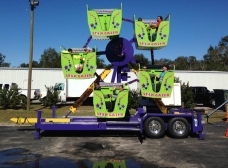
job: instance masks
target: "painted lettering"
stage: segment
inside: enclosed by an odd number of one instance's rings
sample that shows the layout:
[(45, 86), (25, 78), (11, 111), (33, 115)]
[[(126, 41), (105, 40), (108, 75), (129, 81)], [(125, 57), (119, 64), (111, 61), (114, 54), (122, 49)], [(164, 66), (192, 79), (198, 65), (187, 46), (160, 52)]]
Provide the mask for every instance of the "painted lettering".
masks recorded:
[(109, 116), (114, 116), (112, 117), (119, 116), (123, 116), (123, 113), (116, 113), (112, 114), (109, 114)]
[(111, 83), (101, 83), (100, 86), (107, 86), (105, 87), (114, 86), (121, 86), (123, 84)]
[(119, 31), (109, 31), (105, 32), (107, 31), (102, 32), (98, 32), (94, 31), (93, 30), (92, 35), (115, 35), (119, 34)]
[(108, 116), (108, 114), (106, 113), (99, 112), (98, 111), (97, 116)]
[(170, 97), (170, 94), (163, 94), (165, 93), (161, 94), (156, 94), (145, 92), (142, 94), (147, 97), (155, 97), (159, 98), (164, 97)]
[(157, 21), (155, 20), (143, 20), (141, 21), (145, 24), (157, 24)]
[(140, 42), (139, 45), (142, 46), (149, 46), (147, 47), (152, 46), (161, 46), (166, 45), (166, 42)]
[(102, 112), (98, 112), (97, 111), (96, 116), (103, 116), (107, 117), (105, 116), (114, 117), (122, 117), (125, 115), (122, 113), (115, 113), (111, 114), (113, 113), (110, 114)]
[(77, 78), (85, 78), (92, 77), (92, 74), (82, 74), (77, 76), (79, 77)]
[(93, 74), (79, 74), (81, 75), (73, 74), (66, 74), (66, 78), (83, 78), (81, 79), (85, 78), (89, 78), (93, 77)]
[(105, 9), (101, 10), (96, 10), (95, 9), (96, 13), (100, 14), (111, 13), (115, 10), (112, 9)]

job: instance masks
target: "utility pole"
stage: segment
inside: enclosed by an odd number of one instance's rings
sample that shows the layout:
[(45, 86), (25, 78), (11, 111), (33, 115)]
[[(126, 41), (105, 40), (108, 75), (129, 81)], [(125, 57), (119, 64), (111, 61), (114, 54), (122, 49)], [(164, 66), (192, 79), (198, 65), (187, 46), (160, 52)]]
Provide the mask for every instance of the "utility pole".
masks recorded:
[(34, 11), (35, 7), (39, 5), (39, 1), (37, 0), (29, 0), (30, 8), (31, 6), (30, 22), (30, 50), (29, 63), (28, 80), (28, 84), (27, 101), (27, 110), (30, 110), (30, 104), (31, 94), (31, 90), (32, 74), (32, 70), (33, 54), (33, 40), (34, 24)]

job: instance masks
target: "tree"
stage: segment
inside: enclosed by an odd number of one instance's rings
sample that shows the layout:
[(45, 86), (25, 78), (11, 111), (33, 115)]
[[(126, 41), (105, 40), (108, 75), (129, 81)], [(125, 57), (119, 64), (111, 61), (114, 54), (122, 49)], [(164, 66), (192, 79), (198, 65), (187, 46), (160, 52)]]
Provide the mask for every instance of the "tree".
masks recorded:
[[(33, 60), (32, 65), (33, 68), (40, 68), (40, 64), (36, 61)], [(29, 67), (29, 64), (23, 63), (19, 65), (21, 66), (19, 67)]]
[(205, 60), (200, 60), (198, 61), (199, 69), (200, 70), (206, 70), (206, 64)]
[[(150, 63), (148, 59), (149, 58), (147, 58), (142, 54), (135, 54), (134, 57), (136, 61), (136, 62), (140, 64), (140, 66), (147, 65)], [(133, 69), (138, 69), (139, 68), (138, 65), (133, 64), (129, 64), (128, 67), (130, 69), (135, 68)]]
[(162, 58), (158, 60), (155, 60), (155, 64), (159, 65), (163, 65), (166, 64), (167, 65), (172, 64), (175, 62), (169, 59), (163, 58)]
[(205, 54), (203, 58), (204, 58), (206, 66), (206, 70), (213, 70), (224, 71), (228, 71), (228, 36), (224, 36), (226, 37), (221, 38), (220, 43), (219, 41), (218, 46), (212, 47), (214, 46), (210, 46), (207, 52), (207, 54)]
[(194, 94), (192, 90), (189, 86), (189, 83), (185, 84), (186, 83), (182, 83), (182, 81), (178, 78), (180, 77), (175, 77), (175, 83), (180, 83), (181, 85), (181, 101), (184, 105), (185, 108), (194, 108), (196, 105), (196, 103), (194, 99)]
[(189, 56), (188, 59), (189, 66), (189, 70), (199, 70), (199, 65), (197, 60), (195, 56)]
[(40, 63), (39, 64), (41, 68), (61, 68), (61, 58), (59, 52), (58, 54), (54, 48), (49, 48), (43, 51), (45, 52), (41, 55)]
[(226, 36), (222, 38), (218, 45), (218, 50), (220, 54), (222, 60), (223, 66), (225, 70), (228, 70), (228, 36)]
[(188, 60), (189, 59), (185, 56), (181, 56), (174, 60), (174, 63), (176, 67), (176, 69), (181, 70), (188, 70), (189, 65)]
[(97, 56), (97, 68), (105, 68), (106, 66), (103, 58), (98, 58)]
[(196, 105), (196, 103), (194, 99), (194, 94), (191, 88), (190, 86), (189, 88), (189, 83), (185, 84), (184, 82), (182, 85), (181, 83), (181, 99), (183, 104), (184, 102), (184, 107), (187, 108), (194, 108)]
[(150, 63), (148, 59), (149, 58), (147, 58), (142, 54), (135, 54), (134, 56), (135, 60), (141, 64), (142, 65), (148, 65)]
[(6, 57), (6, 56), (1, 53), (0, 54), (0, 67), (10, 67), (10, 63), (8, 63), (4, 62), (4, 61)]
[(205, 57), (203, 57), (205, 61), (206, 65), (206, 70), (223, 70), (222, 59), (220, 55), (217, 47), (214, 47), (210, 46), (208, 50), (206, 55), (203, 56)]
[(139, 108), (139, 91), (137, 90), (133, 90), (135, 89), (131, 90), (130, 88), (129, 92), (128, 103), (128, 107), (129, 111), (131, 109), (137, 109), (138, 106)]

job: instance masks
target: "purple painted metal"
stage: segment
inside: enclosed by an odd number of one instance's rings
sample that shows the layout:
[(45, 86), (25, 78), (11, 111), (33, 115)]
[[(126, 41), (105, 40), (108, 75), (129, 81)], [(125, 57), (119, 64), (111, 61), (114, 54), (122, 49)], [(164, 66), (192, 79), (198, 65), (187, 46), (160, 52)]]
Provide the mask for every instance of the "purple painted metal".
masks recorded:
[(71, 113), (71, 111), (69, 111), (65, 117), (66, 119)]
[(122, 20), (127, 22), (134, 23), (134, 21), (129, 19), (123, 18), (122, 19)]
[(106, 56), (109, 62), (114, 65), (121, 66), (127, 65), (132, 60), (134, 52), (134, 50), (131, 42), (124, 38), (117, 38), (119, 39), (114, 39), (109, 42), (106, 47)]
[(117, 72), (117, 83), (121, 83), (121, 73), (122, 67), (118, 67)]
[(124, 84), (126, 85), (127, 83), (127, 85), (131, 84), (135, 82), (139, 82), (139, 80), (137, 79), (133, 79), (135, 80), (130, 81)]
[(131, 116), (126, 117), (119, 121), (114, 121), (110, 119), (101, 119), (94, 117), (75, 117), (70, 119), (71, 123), (70, 124), (58, 123), (51, 123), (45, 122), (45, 119), (40, 119), (41, 122), (36, 124), (35, 127), (38, 130), (114, 130), (133, 131), (138, 131), (142, 132), (143, 131), (139, 129), (140, 123), (138, 119), (142, 114), (139, 113), (132, 117), (129, 117)]
[(129, 68), (125, 67), (123, 69), (122, 67), (122, 72), (130, 72)]
[(92, 38), (92, 36), (90, 36), (87, 40), (87, 41), (83, 47), (84, 48), (86, 48), (91, 40)]
[(198, 125), (197, 123), (198, 127), (197, 131), (199, 135), (199, 138), (200, 140), (204, 139), (205, 135), (206, 134), (203, 134), (202, 130), (203, 132), (202, 118), (202, 116), (200, 112), (197, 112), (197, 117)]
[(111, 83), (114, 83), (115, 81), (115, 79), (118, 67), (116, 64), (114, 67), (114, 70), (112, 76)]
[(36, 132), (34, 135), (36, 139), (40, 139), (41, 135), (40, 137), (40, 131), (41, 129), (36, 127), (39, 125), (41, 125), (41, 115), (42, 111), (40, 110), (38, 110), (37, 113), (37, 123), (35, 124)]
[(127, 73), (121, 73), (121, 80), (123, 81), (127, 81), (128, 77)]
[[(203, 139), (204, 134), (203, 136), (202, 132), (203, 130), (201, 119), (201, 114), (197, 113), (198, 122), (198, 126), (194, 125), (194, 112), (193, 110), (185, 109), (179, 108), (181, 109), (173, 110), (171, 114), (152, 113), (149, 111), (145, 112), (143, 108), (138, 108), (138, 109), (137, 113), (133, 116), (128, 115), (125, 117), (116, 121), (113, 121), (113, 119), (106, 118), (86, 117), (68, 117), (70, 118), (70, 122), (69, 124), (63, 123), (59, 123), (45, 122), (45, 118), (41, 119), (41, 111), (38, 111), (37, 122), (34, 127), (37, 129), (35, 136), (37, 139), (40, 138), (40, 130), (95, 130), (93, 131), (100, 130), (111, 130), (132, 131), (140, 131), (141, 134), (143, 134), (144, 128), (143, 124), (146, 119), (150, 117), (155, 117), (166, 118), (165, 122), (166, 126), (166, 131), (168, 128), (168, 123), (169, 119), (176, 117), (182, 117), (192, 121), (190, 124), (191, 124), (192, 128), (192, 132), (198, 132), (199, 134), (199, 139)], [(181, 113), (179, 114), (174, 114), (174, 112), (178, 112), (177, 111)]]
[(52, 118), (56, 117), (56, 110), (55, 106), (52, 106)]
[(106, 47), (106, 51), (105, 52), (108, 60), (113, 66), (114, 64), (114, 72), (113, 72), (111, 81), (112, 83), (115, 81), (115, 77), (117, 77), (117, 83), (121, 83), (121, 70), (122, 72), (123, 68), (126, 68), (128, 64), (132, 61), (134, 52), (133, 47), (131, 42), (126, 39), (122, 38), (117, 38), (119, 39), (114, 39), (110, 41)]
[(37, 123), (35, 124), (40, 124), (41, 122), (41, 115), (42, 111), (40, 110), (38, 110), (37, 115)]

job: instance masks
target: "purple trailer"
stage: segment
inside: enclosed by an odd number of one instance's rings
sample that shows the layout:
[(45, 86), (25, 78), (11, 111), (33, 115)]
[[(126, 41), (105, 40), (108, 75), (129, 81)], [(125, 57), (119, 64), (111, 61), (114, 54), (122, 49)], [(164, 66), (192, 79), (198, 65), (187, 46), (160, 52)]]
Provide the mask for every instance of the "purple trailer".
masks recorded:
[(128, 115), (121, 119), (115, 120), (108, 118), (86, 117), (57, 117), (55, 114), (55, 108), (53, 108), (53, 113), (52, 117), (48, 118), (42, 118), (41, 116), (42, 112), (40, 110), (38, 111), (37, 122), (35, 125), (36, 132), (34, 137), (38, 139), (41, 137), (41, 131), (50, 131), (63, 130), (86, 131), (137, 131), (145, 135), (150, 138), (159, 138), (164, 136), (166, 129), (172, 137), (177, 138), (186, 138), (190, 132), (198, 134), (198, 138), (201, 140), (204, 138), (202, 120), (200, 112), (194, 112), (193, 109), (182, 109), (184, 108), (176, 109), (172, 109), (169, 114), (155, 113), (152, 111), (146, 111), (142, 108), (138, 108), (138, 110), (134, 116)]

